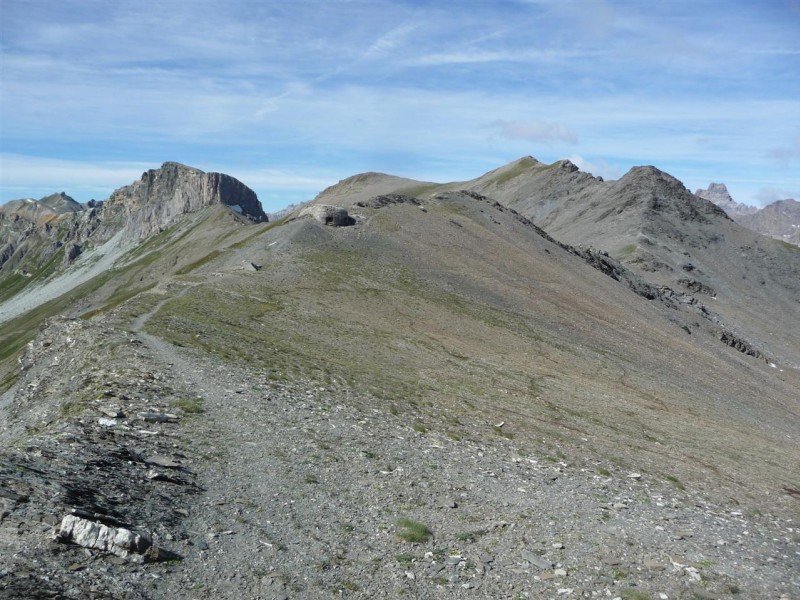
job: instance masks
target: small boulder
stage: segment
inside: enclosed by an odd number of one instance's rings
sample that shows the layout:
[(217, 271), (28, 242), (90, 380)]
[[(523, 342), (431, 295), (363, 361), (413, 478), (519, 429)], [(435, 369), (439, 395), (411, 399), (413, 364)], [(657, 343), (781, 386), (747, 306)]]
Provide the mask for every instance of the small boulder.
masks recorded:
[(145, 562), (145, 555), (152, 545), (152, 541), (148, 535), (139, 533), (123, 528), (112, 527), (73, 515), (66, 515), (62, 520), (60, 527), (55, 537), (58, 541), (77, 544), (84, 547), (108, 552), (134, 562)]

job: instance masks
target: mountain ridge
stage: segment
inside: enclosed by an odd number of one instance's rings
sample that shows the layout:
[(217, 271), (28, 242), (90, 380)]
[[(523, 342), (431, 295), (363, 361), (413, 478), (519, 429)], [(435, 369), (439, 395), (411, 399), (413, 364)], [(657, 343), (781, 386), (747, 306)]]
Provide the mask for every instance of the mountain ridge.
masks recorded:
[[(176, 217), (147, 205), (156, 195), (179, 207), (198, 175), (135, 182), (108, 216), (126, 215), (125, 202), (144, 206), (133, 227), (115, 229), (119, 246), (104, 269), (69, 292), (0, 324), (0, 474), (0, 592), (19, 597), (103, 594), (128, 600), (265, 597), (516, 597), (788, 597), (800, 584), (800, 563), (792, 544), (799, 515), (800, 359), (793, 335), (798, 301), (781, 261), (798, 262), (789, 247), (747, 231), (655, 167), (637, 168), (621, 185), (586, 176), (565, 160), (547, 166), (528, 157), (470, 181), (442, 185), (373, 173), (347, 178), (279, 221), (258, 223), (218, 203)], [(56, 266), (40, 282), (56, 285), (93, 260), (89, 248), (76, 262)], [(109, 548), (75, 532), (77, 527), (150, 543)], [(617, 237), (632, 232), (638, 247), (619, 253)], [(539, 222), (479, 188), (545, 217)], [(25, 293), (4, 298), (0, 312)], [(760, 316), (754, 298), (769, 304)]]
[[(107, 200), (84, 207), (63, 193), (50, 195), (40, 200), (20, 200), (0, 206), (0, 286), (4, 283), (8, 290), (5, 294), (0, 291), (0, 298), (20, 291), (31, 284), (35, 287), (70, 265), (85, 252), (95, 261), (108, 254), (107, 261), (112, 262), (126, 249), (146, 238), (174, 226), (187, 215), (217, 205), (230, 210), (234, 218), (247, 222), (259, 223), (268, 221), (255, 192), (233, 177), (218, 173), (209, 173), (174, 162), (165, 162), (160, 168), (146, 171), (138, 181), (115, 190)], [(67, 285), (78, 285), (97, 274), (96, 270), (90, 269)], [(36, 290), (24, 301), (28, 309), (36, 307)], [(42, 298), (51, 296), (39, 293)]]
[(705, 190), (699, 189), (694, 193), (715, 203), (728, 213), (737, 222), (758, 233), (796, 245), (800, 245), (800, 203), (791, 198), (772, 202), (761, 208), (754, 207), (736, 202), (730, 195), (725, 184), (713, 183)]
[[(793, 349), (800, 332), (793, 324), (784, 332), (771, 332), (769, 311), (776, 302), (791, 316), (789, 323), (800, 323), (797, 300), (800, 296), (800, 264), (795, 250), (757, 234), (738, 224), (716, 205), (691, 193), (680, 181), (652, 166), (634, 167), (618, 180), (606, 181), (581, 171), (567, 160), (546, 165), (531, 157), (524, 157), (469, 181), (436, 185), (405, 180), (397, 191), (421, 189), (421, 198), (430, 197), (444, 190), (470, 190), (489, 195), (495, 200), (531, 219), (551, 236), (569, 245), (594, 247), (619, 260), (652, 284), (686, 292), (701, 290), (700, 297), (712, 298), (721, 322), (730, 322), (742, 327), (739, 335), (761, 348), (775, 347), (774, 353), (796, 367), (799, 363)], [(335, 185), (319, 195), (313, 202), (328, 203), (340, 199)], [(348, 188), (349, 197), (361, 199), (373, 190), (355, 190), (352, 181)], [(769, 280), (779, 293), (775, 295), (762, 289)], [(392, 181), (384, 178), (384, 191)], [(746, 304), (737, 301), (744, 297), (750, 299)]]

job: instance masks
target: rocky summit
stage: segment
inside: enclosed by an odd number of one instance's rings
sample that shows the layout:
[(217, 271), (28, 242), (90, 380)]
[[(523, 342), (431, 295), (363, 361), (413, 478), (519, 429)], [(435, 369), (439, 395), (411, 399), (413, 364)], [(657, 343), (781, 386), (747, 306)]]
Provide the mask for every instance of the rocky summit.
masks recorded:
[(699, 189), (695, 191), (695, 195), (704, 199), (708, 200), (721, 208), (734, 219), (738, 217), (754, 214), (758, 209), (752, 206), (736, 202), (731, 196), (725, 184), (723, 183), (710, 183), (707, 189)]
[(798, 598), (800, 579), (800, 248), (755, 233), (654, 166), (637, 167), (615, 182), (594, 178), (568, 161), (545, 164), (526, 156), (467, 182), (433, 183), (371, 172), (347, 178), (275, 221), (268, 221), (254, 192), (231, 177), (168, 162), (100, 202), (75, 207), (63, 197), (13, 202), (0, 209), (0, 473), (0, 598), (238, 599), (329, 598), (611, 598), (643, 600), (714, 598)]
[(742, 225), (758, 233), (796, 245), (800, 245), (800, 202), (793, 199), (779, 200), (771, 203), (760, 209), (735, 202), (728, 192), (725, 184), (713, 183), (705, 190), (697, 190), (695, 194), (714, 203), (721, 208), (735, 220)]

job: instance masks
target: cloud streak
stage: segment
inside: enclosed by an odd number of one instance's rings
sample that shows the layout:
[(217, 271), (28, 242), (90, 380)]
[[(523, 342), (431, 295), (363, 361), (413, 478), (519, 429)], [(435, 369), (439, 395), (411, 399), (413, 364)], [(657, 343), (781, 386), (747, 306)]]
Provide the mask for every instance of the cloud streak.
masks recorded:
[(500, 136), (514, 140), (523, 140), (531, 142), (564, 142), (570, 144), (578, 144), (578, 137), (566, 127), (560, 124), (544, 122), (545, 121), (508, 121), (500, 119), (491, 124), (497, 131)]

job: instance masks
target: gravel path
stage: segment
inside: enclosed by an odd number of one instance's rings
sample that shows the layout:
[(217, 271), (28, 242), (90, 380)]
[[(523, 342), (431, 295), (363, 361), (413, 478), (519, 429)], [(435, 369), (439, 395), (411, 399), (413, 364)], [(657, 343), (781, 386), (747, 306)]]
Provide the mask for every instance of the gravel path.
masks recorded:
[[(190, 510), (184, 563), (158, 590), (166, 598), (317, 598), (340, 594), (362, 598), (389, 597), (539, 598), (600, 597), (645, 598), (790, 598), (800, 587), (800, 557), (796, 525), (744, 514), (734, 505), (720, 506), (690, 492), (610, 467), (580, 468), (551, 457), (520, 456), (512, 441), (499, 437), (490, 444), (447, 438), (435, 432), (414, 431), (406, 418), (371, 409), (371, 398), (350, 396), (346, 388), (313, 386), (310, 382), (270, 383), (265, 376), (219, 364), (140, 332), (143, 341), (204, 400), (205, 415), (188, 423), (185, 431), (195, 455), (205, 457), (195, 468), (206, 491)], [(425, 526), (418, 543), (404, 541), (403, 518)]]
[[(458, 440), (414, 424), (418, 415), (386, 410), (384, 402), (355, 394), (342, 383), (275, 382), (268, 375), (172, 345), (141, 330), (148, 318), (142, 315), (131, 333), (109, 322), (57, 321), (48, 326), (23, 359), (26, 372), (12, 407), (23, 419), (7, 421), (16, 431), (51, 422), (16, 448), (4, 450), (0, 459), (0, 598), (252, 599), (307, 598), (614, 598), (641, 600), (716, 598), (797, 598), (800, 587), (800, 533), (797, 522), (781, 520), (715, 496), (713, 490), (691, 490), (608, 464), (569, 464), (564, 457), (521, 454), (522, 440), (505, 438), (499, 423), (461, 423), (465, 435)], [(53, 530), (70, 507), (109, 514), (153, 535), (160, 546), (183, 557), (178, 561), (134, 565), (109, 554), (53, 541)], [(53, 403), (96, 388), (82, 412), (74, 414)], [(143, 422), (141, 414), (174, 412), (181, 416), (168, 422)], [(177, 470), (158, 465), (178, 462)]]

